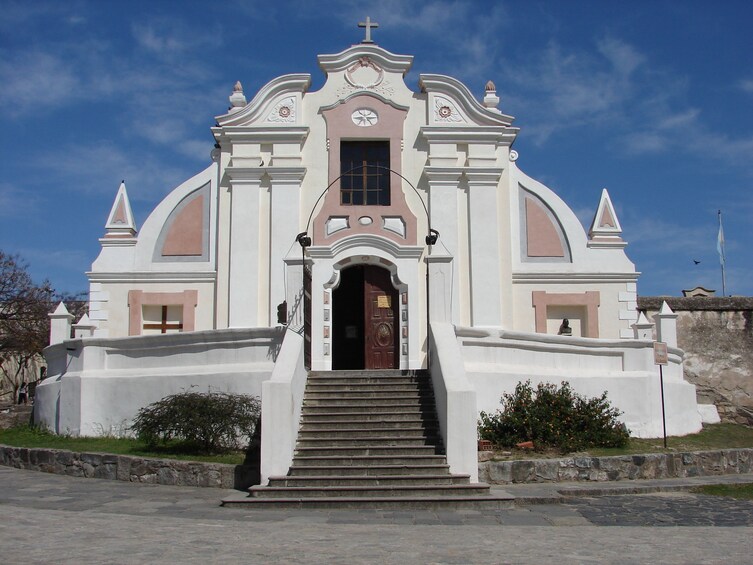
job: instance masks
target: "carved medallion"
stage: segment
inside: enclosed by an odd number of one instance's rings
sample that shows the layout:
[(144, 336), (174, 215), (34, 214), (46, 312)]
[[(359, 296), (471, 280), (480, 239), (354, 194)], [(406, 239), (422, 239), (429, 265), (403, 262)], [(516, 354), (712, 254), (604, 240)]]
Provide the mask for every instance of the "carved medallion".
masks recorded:
[(434, 118), (436, 122), (453, 123), (465, 123), (466, 121), (456, 107), (454, 103), (447, 98), (439, 96), (435, 96), (434, 101)]
[(386, 323), (382, 323), (377, 326), (375, 333), (375, 340), (378, 346), (382, 347), (386, 347), (392, 344), (393, 338), (392, 328)]
[(374, 89), (381, 83), (384, 78), (384, 70), (376, 64), (368, 57), (361, 57), (349, 67), (345, 72), (345, 78), (348, 83), (357, 88), (370, 89)]
[(354, 111), (351, 116), (352, 120), (354, 124), (360, 127), (367, 127), (375, 125), (378, 121), (378, 115), (374, 110), (366, 108), (362, 108)]
[(290, 123), (295, 122), (295, 104), (296, 102), (294, 97), (287, 97), (278, 101), (266, 117), (266, 122), (279, 122)]

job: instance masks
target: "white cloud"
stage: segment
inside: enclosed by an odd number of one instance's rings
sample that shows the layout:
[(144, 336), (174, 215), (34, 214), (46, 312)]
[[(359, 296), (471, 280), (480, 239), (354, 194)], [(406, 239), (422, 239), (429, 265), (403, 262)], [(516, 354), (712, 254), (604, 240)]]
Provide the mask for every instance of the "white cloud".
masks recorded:
[(753, 94), (753, 79), (745, 79), (741, 81), (739, 85), (741, 89), (745, 92)]
[(147, 151), (126, 151), (104, 142), (96, 145), (86, 146), (77, 145), (62, 148), (51, 154), (45, 155), (39, 161), (44, 167), (57, 174), (62, 188), (85, 193), (115, 194), (121, 180), (125, 180), (131, 200), (156, 201), (188, 177), (187, 171), (171, 166)]
[(31, 191), (26, 191), (8, 183), (0, 183), (0, 217), (15, 217), (33, 212), (38, 204), (39, 199), (36, 193)]
[[(450, 29), (459, 21), (469, 20), (471, 7), (468, 2), (456, 1), (437, 1), (430, 3), (409, 2), (402, 0), (388, 0), (380, 3), (374, 10), (377, 15), (375, 19), (382, 25), (394, 28), (410, 28), (412, 32), (434, 34), (440, 31), (445, 31)], [(359, 11), (352, 10), (345, 21), (352, 23), (355, 13), (364, 14), (363, 10), (359, 8)]]
[(630, 45), (614, 37), (605, 37), (595, 42), (595, 49), (590, 51), (565, 48), (555, 41), (551, 41), (544, 49), (531, 53), (519, 60), (509, 60), (503, 69), (506, 89), (501, 92), (504, 108), (514, 108), (513, 113), (522, 109), (530, 124), (525, 131), (540, 144), (548, 141), (551, 136), (578, 126), (599, 127), (625, 124), (631, 121), (631, 105), (642, 83), (641, 75), (646, 65), (646, 58)]
[(654, 254), (665, 256), (671, 253), (685, 253), (689, 257), (698, 259), (700, 254), (708, 251), (716, 241), (713, 226), (693, 224), (689, 225), (681, 225), (665, 218), (659, 218), (645, 215), (645, 213), (638, 214), (628, 209), (627, 218), (622, 221), (625, 239), (633, 246), (645, 247)]
[(610, 61), (618, 76), (628, 79), (645, 61), (645, 56), (640, 53), (632, 46), (614, 37), (607, 36), (597, 42), (597, 49), (606, 59)]
[[(509, 90), (500, 92), (503, 99), (502, 110), (517, 113), (520, 109), (527, 119), (526, 136), (542, 145), (561, 132), (573, 133), (573, 128), (587, 127), (596, 132), (607, 127), (615, 148), (630, 156), (669, 151), (716, 159), (723, 163), (743, 168), (753, 175), (753, 135), (730, 136), (704, 120), (702, 110), (684, 101), (692, 86), (687, 79), (667, 70), (655, 68), (647, 56), (629, 44), (615, 37), (605, 37), (596, 42), (594, 51), (567, 49), (554, 42), (523, 60), (513, 61), (505, 67), (506, 77), (503, 83)], [(753, 91), (753, 80), (741, 82), (741, 89)]]
[(215, 144), (208, 137), (206, 141), (192, 140), (186, 140), (178, 143), (177, 150), (182, 154), (198, 161), (205, 161), (207, 165), (209, 164), (210, 154)]
[(222, 35), (217, 27), (193, 29), (189, 28), (177, 18), (154, 18), (147, 22), (140, 22), (132, 24), (131, 29), (134, 38), (139, 47), (162, 59), (170, 61), (179, 56), (184, 57), (188, 52), (219, 46), (222, 42)]
[[(422, 57), (422, 70), (455, 76), (466, 81), (472, 87), (477, 83), (481, 89), (492, 76), (491, 71), (495, 65), (495, 57), (499, 51), (500, 38), (512, 21), (505, 4), (498, 2), (486, 3), (481, 11), (477, 2), (465, 0), (437, 0), (430, 2), (417, 2), (406, 0), (383, 0), (377, 4), (367, 1), (336, 0), (330, 3), (329, 10), (338, 17), (344, 27), (351, 29), (368, 14), (380, 27), (373, 31), (372, 37), (381, 45), (380, 38), (410, 35), (417, 41), (425, 41), (436, 44), (437, 48)], [(319, 3), (306, 2), (301, 15), (308, 17), (318, 17), (322, 11)]]
[(72, 66), (62, 58), (53, 54), (36, 51), (9, 52), (5, 50), (0, 50), (0, 104), (8, 115), (18, 116), (37, 110), (48, 111), (82, 97), (81, 83)]

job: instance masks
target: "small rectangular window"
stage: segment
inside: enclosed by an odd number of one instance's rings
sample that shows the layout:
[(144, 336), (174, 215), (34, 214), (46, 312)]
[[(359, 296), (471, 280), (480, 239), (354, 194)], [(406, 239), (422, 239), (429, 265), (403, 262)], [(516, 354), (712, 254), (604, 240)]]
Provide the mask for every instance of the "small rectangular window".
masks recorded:
[(389, 141), (341, 141), (341, 177), (340, 181), (341, 205), (371, 205), (390, 206), (390, 174)]
[(142, 312), (143, 327), (142, 334), (145, 335), (159, 333), (177, 333), (183, 331), (183, 305), (144, 305)]

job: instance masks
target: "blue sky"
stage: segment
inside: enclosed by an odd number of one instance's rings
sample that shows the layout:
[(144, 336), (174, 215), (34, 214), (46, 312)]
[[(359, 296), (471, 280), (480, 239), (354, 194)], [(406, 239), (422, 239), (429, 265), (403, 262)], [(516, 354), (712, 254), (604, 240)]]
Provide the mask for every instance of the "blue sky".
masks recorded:
[(588, 225), (604, 186), (609, 190), (623, 228), (629, 256), (641, 273), (639, 295), (679, 295), (682, 289), (702, 285), (722, 291), (717, 245), (717, 210), (722, 208), (726, 241), (728, 294), (753, 295), (753, 51), (753, 2), (748, 0), (698, 1), (442, 1), (430, 2), (383, 0), (379, 2), (313, 1), (35, 1), (0, 1), (0, 249), (24, 256), (36, 281), (48, 278), (56, 288), (68, 291), (87, 290), (85, 272), (97, 256), (106, 218), (121, 179), (125, 179), (139, 226), (165, 193), (209, 164), (214, 117), (225, 112), (234, 82), (241, 79), (248, 99), (268, 80), (285, 73), (310, 72), (314, 90), (324, 82), (315, 55), (338, 52), (364, 37), (355, 24), (368, 15), (381, 26), (372, 33), (376, 43), (392, 52), (416, 56), (406, 83), (416, 89), (419, 72), (448, 74), (463, 80), (480, 99), (487, 79), (496, 82), (502, 112), (516, 116), (518, 163), (524, 171), (553, 188)]

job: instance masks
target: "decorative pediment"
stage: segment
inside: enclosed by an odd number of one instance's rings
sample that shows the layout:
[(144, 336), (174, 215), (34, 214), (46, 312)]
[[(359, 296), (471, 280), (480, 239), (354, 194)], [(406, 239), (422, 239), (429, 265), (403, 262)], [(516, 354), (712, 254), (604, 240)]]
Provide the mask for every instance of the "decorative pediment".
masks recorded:
[(358, 44), (336, 54), (323, 54), (318, 56), (319, 67), (328, 75), (345, 70), (352, 70), (355, 62), (362, 68), (366, 66), (373, 66), (374, 70), (380, 69), (391, 74), (398, 73), (403, 77), (412, 66), (413, 56), (394, 54), (376, 45)]
[(311, 79), (310, 74), (289, 74), (274, 79), (261, 88), (253, 100), (241, 108), (232, 106), (229, 113), (215, 117), (219, 127), (256, 125), (262, 123), (280, 123), (288, 125), (297, 123), (302, 95), (308, 89)]
[[(422, 74), (419, 80), (419, 84), (423, 92), (428, 93), (430, 113), (429, 120), (430, 125), (463, 125), (470, 124), (484, 126), (512, 126), (513, 117), (500, 113), (496, 108), (492, 109), (479, 102), (465, 85), (454, 78), (442, 75)], [(517, 132), (517, 127), (511, 130)]]
[(411, 67), (413, 58), (411, 56), (397, 55), (371, 44), (360, 44), (333, 55), (322, 55), (318, 57), (320, 67), (327, 75), (327, 83), (325, 87), (334, 87), (334, 94), (336, 99), (341, 100), (346, 99), (357, 93), (374, 93), (388, 101), (401, 91), (410, 92), (404, 82), (403, 77)]

